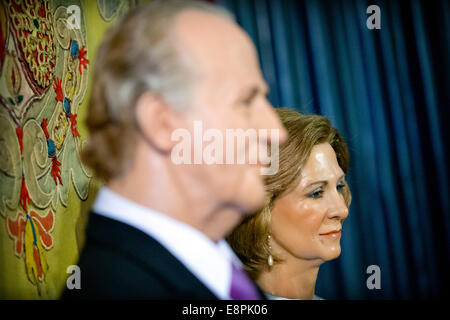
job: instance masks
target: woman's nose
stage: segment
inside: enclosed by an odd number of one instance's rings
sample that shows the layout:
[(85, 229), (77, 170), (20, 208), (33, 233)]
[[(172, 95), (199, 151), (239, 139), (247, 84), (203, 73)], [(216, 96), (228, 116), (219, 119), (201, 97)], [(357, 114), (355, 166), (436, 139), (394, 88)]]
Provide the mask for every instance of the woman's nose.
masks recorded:
[(335, 218), (346, 219), (349, 213), (349, 210), (345, 200), (342, 194), (338, 192), (336, 192), (336, 193), (331, 200), (331, 202), (329, 210), (329, 217), (331, 218)]

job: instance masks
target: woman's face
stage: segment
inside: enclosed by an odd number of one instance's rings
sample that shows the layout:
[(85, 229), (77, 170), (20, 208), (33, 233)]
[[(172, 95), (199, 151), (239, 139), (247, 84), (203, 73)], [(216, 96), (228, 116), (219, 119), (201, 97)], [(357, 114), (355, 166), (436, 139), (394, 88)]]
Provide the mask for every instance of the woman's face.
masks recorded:
[(271, 231), (273, 252), (283, 258), (290, 256), (300, 259), (325, 261), (337, 258), (340, 254), (340, 241), (342, 224), (348, 215), (348, 209), (343, 195), (347, 187), (344, 174), (337, 161), (335, 152), (329, 143), (323, 143), (313, 147), (312, 151), (301, 174), (299, 184), (289, 193), (275, 200), (271, 218)]

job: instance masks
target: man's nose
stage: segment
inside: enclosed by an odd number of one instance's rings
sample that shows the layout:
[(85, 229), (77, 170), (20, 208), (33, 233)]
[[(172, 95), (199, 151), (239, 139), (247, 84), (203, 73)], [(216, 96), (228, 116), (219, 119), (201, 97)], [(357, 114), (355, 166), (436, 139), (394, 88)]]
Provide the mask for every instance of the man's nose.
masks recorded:
[[(272, 137), (271, 130), (278, 130), (278, 143), (281, 144), (287, 140), (288, 136), (287, 130), (286, 130), (277, 114), (274, 109), (269, 102), (263, 106), (263, 109), (259, 117), (263, 125), (261, 127), (265, 129), (267, 128), (269, 132), (268, 138), (270, 139)], [(275, 141), (270, 141), (273, 142)]]

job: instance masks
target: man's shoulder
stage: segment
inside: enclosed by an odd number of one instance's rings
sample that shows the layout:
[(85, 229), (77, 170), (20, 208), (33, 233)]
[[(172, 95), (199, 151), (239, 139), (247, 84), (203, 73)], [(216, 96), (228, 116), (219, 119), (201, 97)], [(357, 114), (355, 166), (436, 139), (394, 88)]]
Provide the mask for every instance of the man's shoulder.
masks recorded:
[(78, 264), (81, 271), (81, 281), (82, 287), (80, 291), (69, 290), (65, 292), (64, 298), (76, 297), (83, 298), (132, 298), (169, 299), (185, 298), (186, 291), (191, 295), (196, 295), (204, 299), (214, 299), (212, 293), (202, 285), (198, 279), (162, 245), (150, 236), (128, 225), (96, 214), (91, 213), (87, 231), (86, 243), (82, 251)]
[(81, 289), (66, 290), (62, 298), (113, 299), (138, 298), (154, 298), (169, 299), (171, 288), (163, 276), (158, 274), (157, 270), (149, 268), (149, 266), (141, 263), (138, 260), (102, 244), (92, 243), (88, 241), (82, 253), (78, 262), (81, 279)]

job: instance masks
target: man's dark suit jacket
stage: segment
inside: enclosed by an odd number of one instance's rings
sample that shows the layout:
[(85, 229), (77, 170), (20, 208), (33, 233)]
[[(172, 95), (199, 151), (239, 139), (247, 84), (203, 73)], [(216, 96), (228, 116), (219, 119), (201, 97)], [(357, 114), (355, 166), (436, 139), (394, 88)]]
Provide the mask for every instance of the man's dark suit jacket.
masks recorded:
[(191, 273), (188, 269), (157, 241), (139, 230), (120, 222), (96, 214), (91, 212), (86, 233), (86, 242), (78, 263), (81, 271), (81, 289), (67, 289), (63, 294), (62, 299), (203, 299), (219, 299)]

